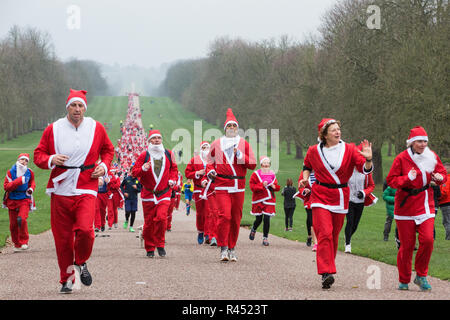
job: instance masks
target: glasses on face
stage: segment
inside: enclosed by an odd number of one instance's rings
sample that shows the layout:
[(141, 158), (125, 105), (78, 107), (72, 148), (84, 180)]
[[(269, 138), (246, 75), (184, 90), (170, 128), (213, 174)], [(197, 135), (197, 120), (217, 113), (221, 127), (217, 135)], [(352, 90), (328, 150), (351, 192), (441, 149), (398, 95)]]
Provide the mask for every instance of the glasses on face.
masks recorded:
[(230, 124), (229, 125), (228, 123), (227, 128), (235, 128), (238, 126), (236, 124), (232, 123)]

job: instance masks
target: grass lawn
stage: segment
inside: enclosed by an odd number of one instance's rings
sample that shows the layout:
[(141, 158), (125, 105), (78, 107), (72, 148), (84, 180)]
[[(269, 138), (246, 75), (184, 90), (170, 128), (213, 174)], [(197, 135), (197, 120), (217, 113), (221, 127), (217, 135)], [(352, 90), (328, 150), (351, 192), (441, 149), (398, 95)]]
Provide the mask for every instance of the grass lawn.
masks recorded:
[[(180, 140), (191, 138), (191, 155), (194, 149), (199, 147), (193, 145), (194, 129), (194, 121), (199, 120), (198, 116), (184, 109), (179, 105), (166, 98), (140, 97), (143, 124), (146, 131), (152, 123), (155, 129), (161, 130), (164, 146), (170, 149), (180, 144)], [(394, 240), (394, 233), (395, 223), (393, 224), (389, 241), (383, 241), (383, 232), (386, 213), (385, 204), (381, 196), (381, 185), (377, 185), (375, 193), (379, 199), (377, 204), (364, 210), (358, 229), (352, 239), (352, 250), (353, 254), (367, 257), (396, 266), (397, 251)], [(107, 125), (110, 138), (114, 145), (120, 135), (118, 123), (126, 117), (127, 97), (96, 97), (89, 105), (87, 115)], [(306, 214), (301, 201), (297, 201), (297, 207), (294, 216), (293, 232), (285, 232), (284, 221), (283, 198), (279, 193), (277, 197), (276, 216), (271, 219), (270, 233), (279, 236), (304, 243), (307, 237), (306, 224)], [(450, 280), (450, 241), (446, 241), (440, 210), (435, 222), (436, 234), (436, 239), (429, 267), (429, 275), (446, 280)], [(30, 167), (35, 171), (38, 188), (35, 193), (38, 210), (30, 215), (29, 222), (30, 233), (37, 234), (50, 228), (49, 198), (45, 193), (44, 187), (49, 175), (49, 171), (38, 169), (31, 163)], [(32, 158), (32, 153), (40, 138), (42, 132), (35, 132), (0, 145), (0, 169), (3, 173), (12, 166), (20, 152), (29, 152)], [(286, 156), (286, 145), (281, 143), (279, 156), (280, 166), (277, 176), (280, 185), (284, 187), (287, 177), (297, 181), (303, 161), (294, 158), (294, 154)], [(251, 206), (251, 194), (247, 183), (247, 189), (243, 212), (242, 226), (250, 226), (255, 218), (249, 214)], [(0, 246), (4, 245), (5, 238), (9, 235), (7, 210), (2, 209), (0, 216)], [(386, 148), (383, 153), (384, 176), (386, 176), (394, 157), (388, 157)], [(184, 170), (189, 159), (184, 151), (183, 161), (176, 157), (179, 169), (184, 175)], [(202, 121), (203, 132), (217, 127)], [(339, 250), (344, 251), (344, 231), (342, 229)], [(185, 137), (173, 136), (174, 132), (186, 132)], [(257, 146), (253, 146), (254, 153), (258, 156)], [(243, 231), (240, 236), (245, 238), (249, 235)], [(342, 135), (345, 141), (345, 129)], [(252, 172), (248, 172), (248, 178)], [(258, 231), (262, 231), (261, 225)], [(254, 241), (262, 241), (261, 238)]]

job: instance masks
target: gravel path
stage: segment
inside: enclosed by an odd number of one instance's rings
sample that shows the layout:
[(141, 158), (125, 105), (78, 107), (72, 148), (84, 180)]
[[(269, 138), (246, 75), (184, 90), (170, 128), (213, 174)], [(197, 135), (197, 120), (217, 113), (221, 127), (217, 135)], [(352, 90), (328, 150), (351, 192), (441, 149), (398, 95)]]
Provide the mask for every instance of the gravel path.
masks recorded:
[[(248, 239), (249, 230), (242, 228), (237, 245), (238, 262), (219, 262), (219, 248), (206, 245), (198, 245), (196, 241), (195, 212), (187, 217), (180, 206), (180, 211), (174, 211), (172, 232), (166, 235), (166, 258), (148, 259), (136, 235), (122, 228), (124, 212), (119, 210), (119, 228), (103, 232), (110, 237), (97, 237), (88, 266), (93, 278), (93, 284), (89, 287), (82, 287), (69, 295), (60, 295), (59, 272), (51, 231), (36, 235), (30, 235), (30, 252), (14, 253), (11, 247), (3, 248), (0, 254), (0, 300), (53, 300), (57, 299), (68, 300), (118, 300), (122, 299), (151, 300), (292, 300), (324, 300), (441, 300), (450, 298), (450, 282), (428, 277), (433, 288), (432, 292), (422, 293), (412, 282), (407, 292), (397, 290), (397, 267), (338, 251), (336, 281), (330, 290), (321, 290), (320, 276), (316, 275), (315, 253), (303, 243), (273, 236), (269, 237), (270, 247), (261, 246), (262, 234), (258, 232), (254, 241)], [(136, 216), (135, 228), (143, 223), (141, 207)], [(379, 274), (379, 283), (370, 280), (374, 275), (374, 271)]]

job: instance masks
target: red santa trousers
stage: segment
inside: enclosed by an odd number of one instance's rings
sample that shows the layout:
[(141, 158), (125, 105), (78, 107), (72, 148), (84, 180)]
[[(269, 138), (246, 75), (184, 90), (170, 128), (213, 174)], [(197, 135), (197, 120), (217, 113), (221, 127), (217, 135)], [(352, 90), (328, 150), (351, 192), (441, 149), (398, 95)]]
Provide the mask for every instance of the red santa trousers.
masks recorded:
[(218, 246), (226, 246), (230, 249), (234, 248), (237, 242), (240, 228), (240, 224), (242, 217), (242, 212), (245, 195), (245, 192), (228, 193), (226, 190), (216, 190), (216, 202), (218, 207), (217, 226), (217, 238), (216, 238)]
[(108, 216), (108, 227), (112, 227), (113, 224), (118, 223), (118, 209), (120, 202), (120, 195), (117, 193), (113, 193), (113, 195), (111, 199), (108, 198), (107, 202)]
[(94, 225), (96, 229), (100, 229), (101, 227), (105, 226), (106, 222), (106, 211), (108, 204), (108, 194), (106, 193), (98, 193), (97, 195), (97, 199), (95, 205), (95, 218)]
[(396, 220), (400, 243), (401, 243), (397, 258), (397, 264), (399, 275), (399, 282), (404, 283), (409, 283), (411, 279), (413, 254), (416, 241), (416, 231), (418, 234), (419, 246), (415, 258), (415, 268), (417, 275), (422, 277), (427, 276), (429, 263), (433, 249), (434, 239), (433, 240), (434, 218), (430, 218), (417, 226), (413, 220)]
[(143, 205), (144, 221), (143, 232), (144, 244), (146, 251), (154, 251), (156, 247), (165, 248), (165, 236), (167, 221), (167, 214), (170, 203), (170, 201), (162, 201), (155, 205), (154, 202), (148, 201), (143, 201), (142, 204)]
[(179, 206), (181, 198), (181, 194), (176, 194), (175, 199), (175, 206), (178, 211), (179, 207)]
[(200, 233), (200, 232), (204, 233), (205, 231), (205, 220), (206, 216), (208, 213), (208, 201), (206, 200), (200, 199), (199, 195), (201, 194), (199, 193), (194, 193), (193, 197), (195, 202), (196, 214), (196, 227), (198, 232)]
[[(8, 206), (10, 225), (10, 230), (12, 242), (13, 242), (15, 247), (18, 248), (25, 244), (28, 244), (29, 237), (27, 224), (27, 220), (30, 208), (30, 202), (27, 198), (26, 200), (8, 200)], [(20, 219), (20, 228), (19, 223), (18, 219)]]
[(176, 198), (171, 198), (170, 204), (168, 208), (167, 215), (167, 230), (171, 230), (172, 223), (172, 219), (173, 211), (175, 207), (176, 202)]
[(60, 270), (60, 283), (64, 283), (70, 278), (74, 282), (74, 275), (73, 264), (81, 265), (89, 259), (93, 248), (95, 236), (93, 228), (95, 212), (96, 197), (92, 195), (87, 194), (76, 196), (61, 196), (52, 194), (51, 199), (51, 227), (55, 243), (58, 262)]
[(345, 214), (335, 213), (320, 207), (314, 207), (312, 210), (314, 231), (317, 237), (318, 243), (316, 254), (316, 257), (318, 274), (322, 274), (326, 273), (331, 274), (335, 274), (336, 272), (335, 258), (337, 253), (338, 247), (339, 234), (342, 228), (345, 218)]
[(217, 236), (216, 231), (217, 233), (217, 222), (218, 210), (216, 197), (215, 193), (213, 193), (209, 195), (207, 200), (208, 204), (208, 208), (207, 215), (205, 221), (205, 235), (209, 235), (209, 239), (216, 238)]

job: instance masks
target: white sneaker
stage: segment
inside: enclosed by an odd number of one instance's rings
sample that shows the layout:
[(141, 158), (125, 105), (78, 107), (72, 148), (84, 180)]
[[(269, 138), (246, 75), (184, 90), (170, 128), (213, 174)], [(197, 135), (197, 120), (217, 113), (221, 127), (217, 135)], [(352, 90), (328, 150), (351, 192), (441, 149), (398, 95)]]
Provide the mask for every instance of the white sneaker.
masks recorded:
[(229, 261), (229, 252), (228, 248), (225, 248), (221, 250), (221, 256), (220, 261)]
[(349, 245), (345, 245), (345, 253), (351, 253), (351, 244), (347, 244)]
[(24, 244), (21, 246), (21, 250), (24, 251), (28, 250), (29, 248), (30, 247), (26, 244)]
[(230, 249), (232, 250), (228, 250), (228, 254), (230, 261), (236, 262), (237, 261), (237, 257), (235, 251), (235, 249)]

